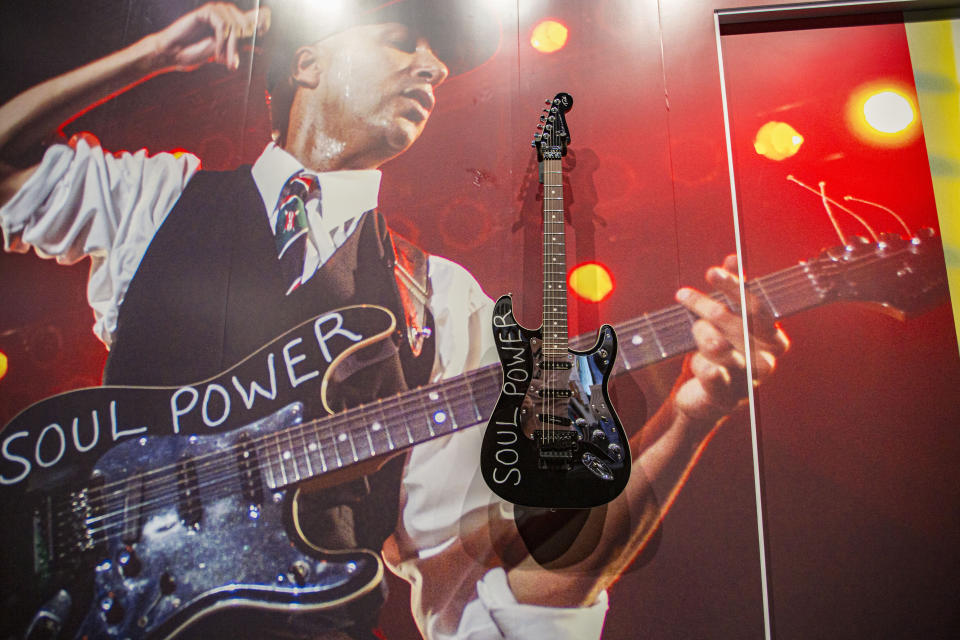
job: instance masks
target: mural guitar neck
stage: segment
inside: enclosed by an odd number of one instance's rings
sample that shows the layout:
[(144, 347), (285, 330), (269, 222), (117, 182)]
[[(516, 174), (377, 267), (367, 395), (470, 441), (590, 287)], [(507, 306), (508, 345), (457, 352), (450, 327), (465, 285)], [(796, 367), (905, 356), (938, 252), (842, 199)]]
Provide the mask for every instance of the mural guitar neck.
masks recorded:
[(532, 144), (537, 152), (543, 189), (543, 320), (539, 329), (524, 328), (514, 318), (511, 295), (503, 295), (495, 304), (492, 324), (503, 375), (499, 399), (489, 421), (481, 448), (481, 469), (485, 480), (495, 494), (517, 505), (540, 508), (589, 508), (607, 503), (621, 492), (629, 479), (631, 459), (627, 439), (608, 396), (607, 383), (616, 358), (617, 340), (613, 327), (603, 324), (593, 347), (584, 351), (571, 350), (568, 342), (566, 272), (562, 159), (571, 140), (565, 116), (574, 102), (568, 93), (559, 93), (547, 102)]

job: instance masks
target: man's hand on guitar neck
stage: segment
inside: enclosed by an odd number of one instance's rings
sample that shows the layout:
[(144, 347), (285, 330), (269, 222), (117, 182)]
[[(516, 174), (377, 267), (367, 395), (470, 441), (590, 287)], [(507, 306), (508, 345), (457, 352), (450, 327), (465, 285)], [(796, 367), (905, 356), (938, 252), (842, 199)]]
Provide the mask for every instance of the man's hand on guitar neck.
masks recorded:
[[(740, 314), (701, 292), (690, 288), (682, 288), (677, 293), (676, 300), (699, 318), (693, 325), (693, 333), (698, 349), (688, 360), (687, 367), (691, 376), (676, 389), (673, 399), (676, 410), (692, 420), (712, 422), (727, 414), (747, 396), (747, 374), (743, 322)], [(776, 361), (789, 348), (789, 340), (764, 307), (748, 294), (747, 309), (750, 320), (750, 348), (753, 364), (750, 378), (755, 386), (761, 384), (773, 372)], [(707, 283), (731, 300), (740, 300), (740, 283), (737, 274), (737, 256), (731, 255), (726, 257), (722, 266), (711, 267), (706, 274)]]

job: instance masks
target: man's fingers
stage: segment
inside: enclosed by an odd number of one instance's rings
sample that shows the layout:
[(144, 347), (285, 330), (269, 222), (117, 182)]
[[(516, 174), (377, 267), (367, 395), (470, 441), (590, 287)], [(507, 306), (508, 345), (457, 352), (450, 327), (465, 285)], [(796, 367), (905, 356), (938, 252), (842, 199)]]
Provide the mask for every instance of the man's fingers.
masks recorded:
[(725, 304), (695, 290), (687, 288), (681, 288), (677, 293), (676, 299), (691, 312), (716, 327), (726, 340), (739, 349), (743, 347), (743, 340), (740, 319), (731, 312)]
[(723, 269), (731, 273), (736, 274), (738, 273), (738, 267), (739, 263), (735, 254), (730, 254), (725, 257), (722, 265)]
[(213, 36), (215, 43), (213, 61), (220, 63), (231, 69), (239, 68), (239, 41), (250, 38), (257, 34), (262, 34), (269, 28), (271, 16), (269, 10), (241, 12), (234, 4), (217, 3), (205, 6), (207, 21), (213, 31)]
[(256, 35), (261, 36), (269, 30), (272, 22), (272, 14), (269, 7), (262, 7), (258, 10), (252, 10), (250, 13), (254, 14), (254, 18), (256, 25)]
[(732, 371), (726, 367), (711, 361), (701, 353), (695, 353), (690, 360), (690, 372), (695, 376), (706, 395), (701, 401), (714, 408), (726, 411), (739, 402), (746, 393), (744, 372), (739, 370)]

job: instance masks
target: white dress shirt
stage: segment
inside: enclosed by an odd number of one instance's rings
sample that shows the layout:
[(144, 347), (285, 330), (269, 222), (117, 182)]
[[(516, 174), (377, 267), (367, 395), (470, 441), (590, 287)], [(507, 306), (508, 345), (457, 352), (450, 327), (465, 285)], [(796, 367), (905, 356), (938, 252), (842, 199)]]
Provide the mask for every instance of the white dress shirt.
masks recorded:
[[(5, 250), (26, 252), (32, 246), (38, 255), (70, 264), (88, 255), (92, 258), (86, 296), (94, 314), (94, 332), (109, 348), (123, 298), (151, 239), (201, 164), (194, 155), (161, 153), (150, 157), (145, 151), (113, 155), (80, 139), (75, 148), (59, 144), (48, 149), (40, 166), (14, 197), (0, 211)], [(459, 537), (462, 515), (501, 501), (488, 490), (479, 473), (479, 456), (484, 428), (478, 426), (421, 444), (412, 450), (402, 480), (406, 497), (401, 524), (423, 558), (436, 554)], [(477, 585), (477, 597), (465, 606), (457, 632), (452, 635), (435, 631), (428, 620), (425, 632), (431, 640), (485, 640), (541, 638), (584, 640), (599, 638), (608, 603), (605, 592), (591, 607), (561, 609), (518, 604), (508, 586), (503, 569), (490, 570)], [(433, 381), (453, 377), (497, 360), (490, 323), (493, 303), (466, 269), (452, 261), (432, 255), (427, 259), (431, 293), (427, 305), (435, 320), (436, 357), (432, 374)], [(334, 250), (324, 241), (331, 238), (338, 247), (355, 227), (358, 215), (377, 206), (380, 172), (375, 170), (320, 173), (322, 215), (308, 213), (311, 236), (309, 260), (322, 264)], [(284, 150), (270, 142), (251, 169), (268, 216), (272, 216), (284, 183), (303, 166)]]

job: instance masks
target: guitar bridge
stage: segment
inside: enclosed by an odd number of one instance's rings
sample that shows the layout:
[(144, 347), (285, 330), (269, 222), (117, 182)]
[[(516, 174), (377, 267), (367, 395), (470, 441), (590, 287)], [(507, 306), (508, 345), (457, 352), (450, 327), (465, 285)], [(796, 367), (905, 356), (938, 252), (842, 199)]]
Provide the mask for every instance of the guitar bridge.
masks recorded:
[(535, 430), (534, 439), (537, 445), (538, 455), (538, 468), (550, 470), (569, 470), (573, 463), (579, 446), (579, 433), (574, 430)]

